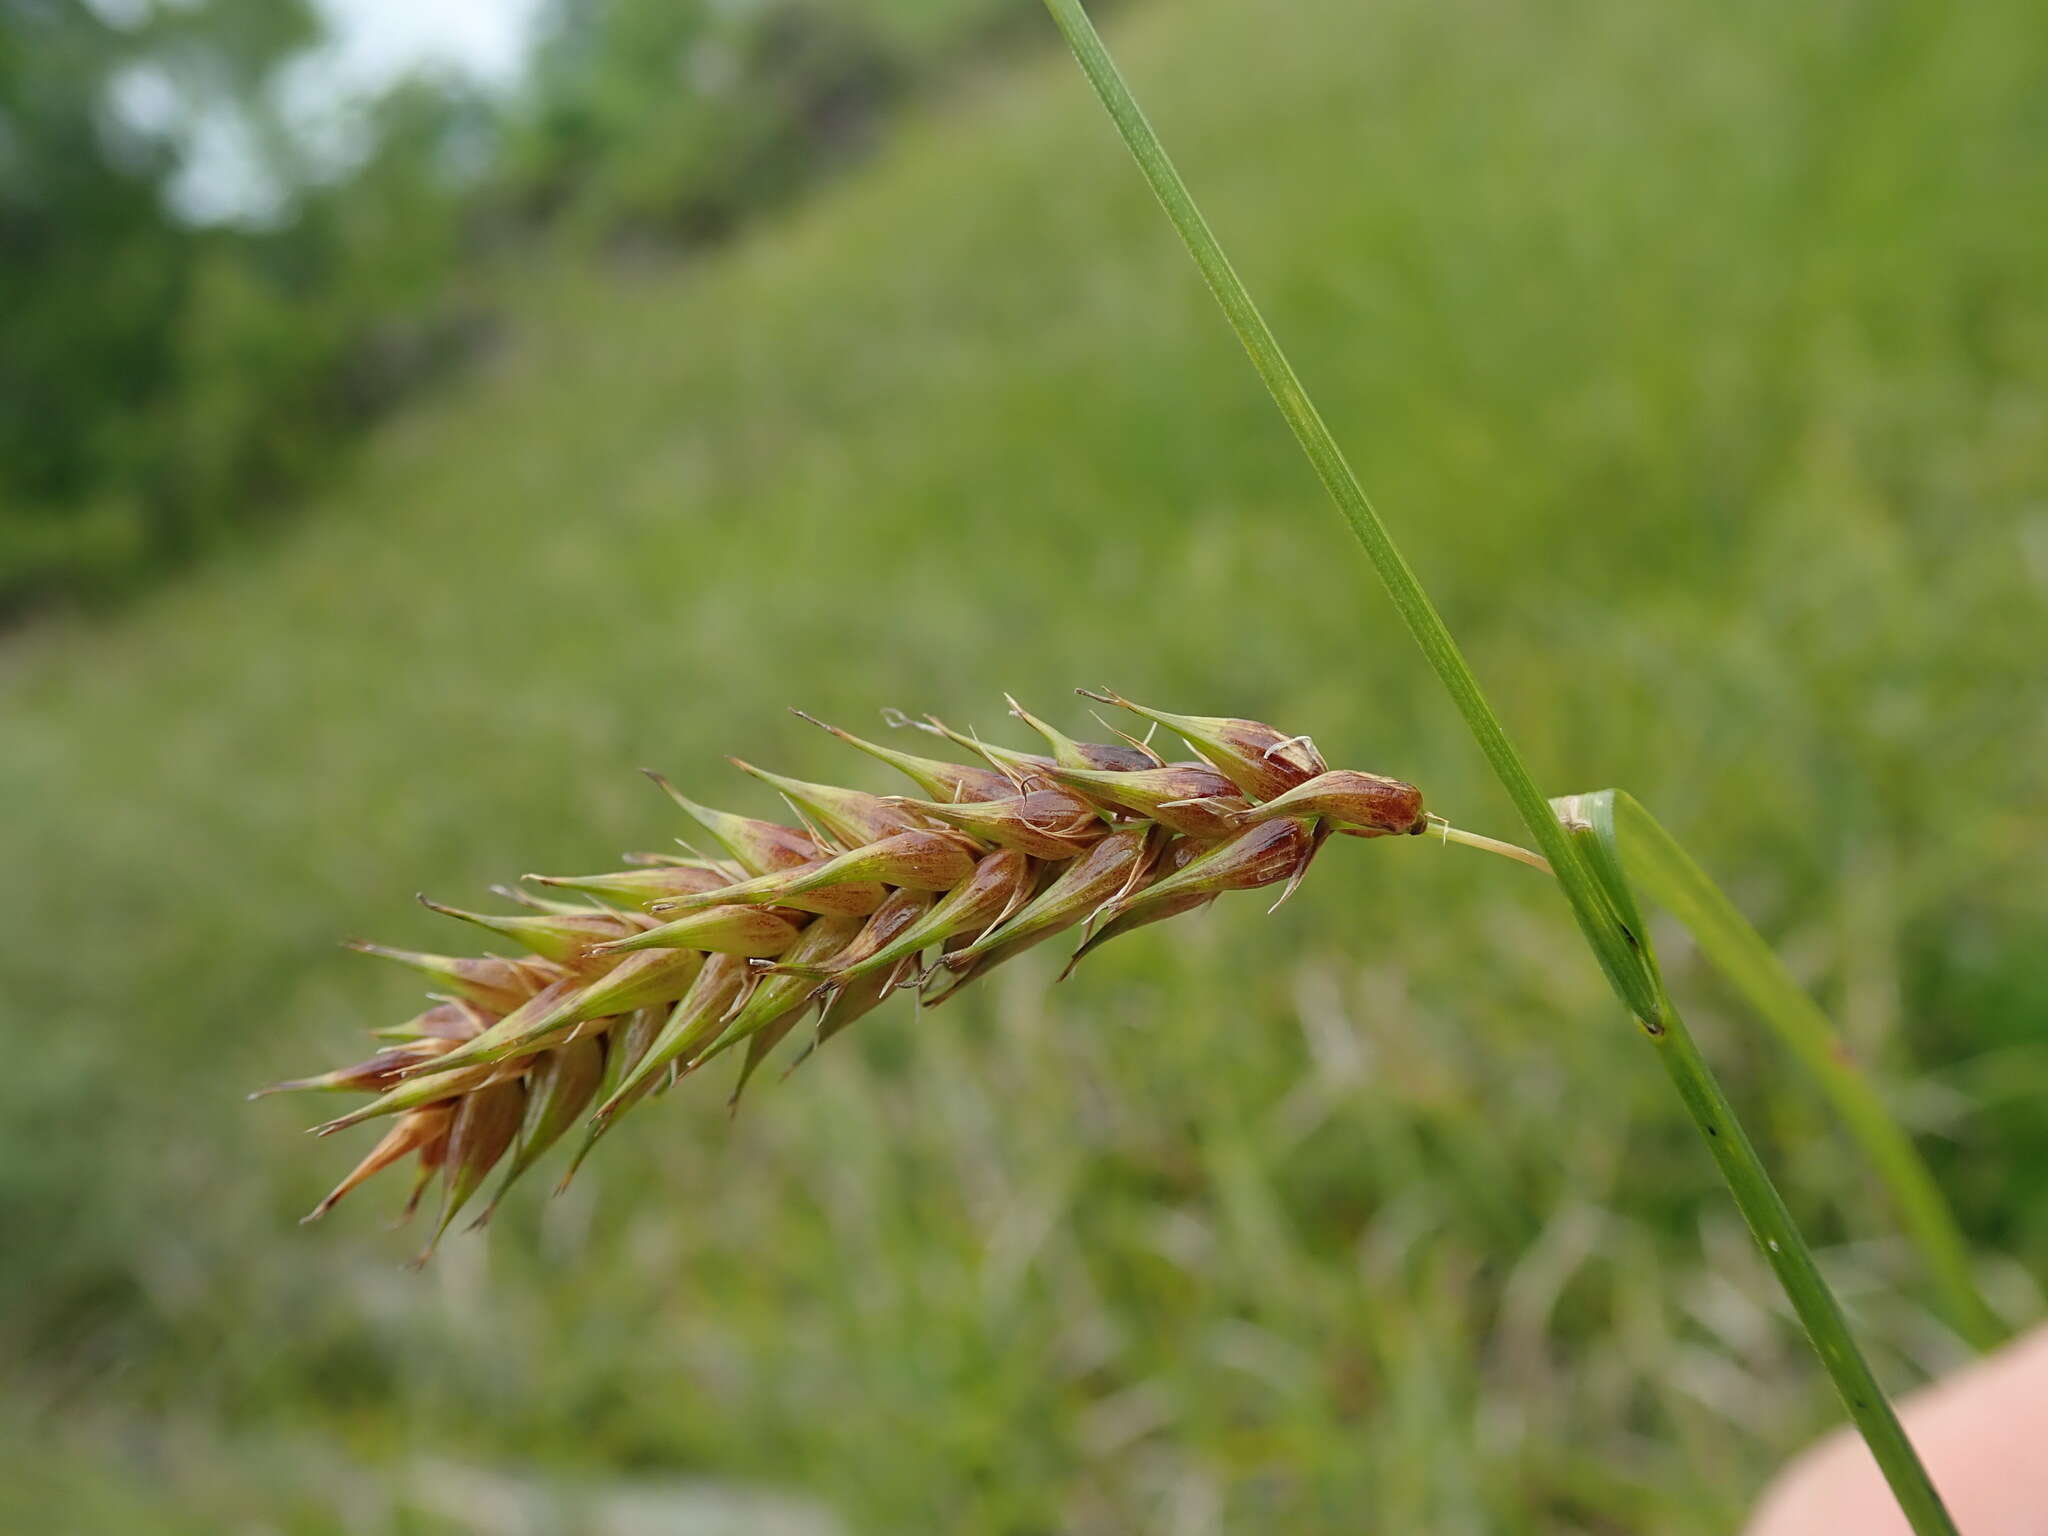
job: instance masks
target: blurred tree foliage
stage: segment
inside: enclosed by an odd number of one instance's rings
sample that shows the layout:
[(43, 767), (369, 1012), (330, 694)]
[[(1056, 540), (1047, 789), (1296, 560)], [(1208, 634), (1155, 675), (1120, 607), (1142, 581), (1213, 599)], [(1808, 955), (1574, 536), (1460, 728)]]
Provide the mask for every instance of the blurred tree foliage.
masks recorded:
[[(479, 350), (494, 333), (490, 272), (511, 253), (654, 258), (724, 235), (868, 145), (886, 108), (1031, 8), (1018, 0), (558, 0), (544, 12), (530, 70), (508, 97), (441, 80), (411, 79), (361, 108), (360, 146), (341, 173), (308, 142), (278, 82), (323, 36), (307, 0), (214, 0), (177, 6), (67, 0), (0, 0), (0, 616), (55, 599), (97, 599), (120, 593), (274, 515), (357, 429)], [(232, 132), (253, 207), (223, 220), (180, 203), (178, 179), (203, 132)]]

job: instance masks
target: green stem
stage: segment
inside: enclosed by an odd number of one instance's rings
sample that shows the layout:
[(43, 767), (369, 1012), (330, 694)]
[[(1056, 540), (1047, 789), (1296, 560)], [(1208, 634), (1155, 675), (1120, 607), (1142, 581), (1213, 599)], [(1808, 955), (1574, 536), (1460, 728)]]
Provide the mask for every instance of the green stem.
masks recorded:
[(1570, 836), (1552, 813), (1443, 621), (1397, 548), (1127, 86), (1078, 0), (1044, 0), (1049, 11), (1326, 489), (1360, 542), (1415, 640), (1447, 689), (1485, 757), (1550, 863), (1582, 933), (1618, 994), (1659, 1049), (1671, 1075), (1851, 1414), (1919, 1536), (1955, 1536), (1953, 1525), (1869, 1369), (1775, 1189), (1664, 992), (1637, 924), (1625, 919), (1626, 884), (1596, 877), (1577, 837)]
[(1430, 834), (1443, 843), (1467, 847), (1495, 854), (1548, 874), (1555, 874), (1550, 862), (1542, 856), (1517, 845), (1457, 828), (1432, 816)]

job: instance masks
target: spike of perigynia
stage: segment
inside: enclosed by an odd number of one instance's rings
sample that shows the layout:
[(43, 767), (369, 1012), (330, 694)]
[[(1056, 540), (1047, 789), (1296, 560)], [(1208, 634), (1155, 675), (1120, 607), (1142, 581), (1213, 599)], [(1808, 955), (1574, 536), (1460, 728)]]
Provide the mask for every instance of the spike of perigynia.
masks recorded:
[(1110, 772), (1129, 772), (1164, 766), (1163, 761), (1147, 747), (1137, 743), (1100, 744), (1077, 741), (1028, 711), (1012, 696), (1005, 694), (1010, 714), (1038, 733), (1051, 746), (1053, 760), (1059, 767)]
[(438, 903), (422, 895), (417, 898), (429, 910), (500, 933), (548, 960), (567, 965), (582, 959), (593, 946), (643, 929), (645, 923), (633, 917), (589, 911), (573, 915), (552, 915), (529, 912), (510, 915), (476, 913)]
[(1250, 719), (1175, 714), (1140, 705), (1109, 691), (1079, 690), (1084, 696), (1131, 711), (1177, 732), (1203, 758), (1254, 800), (1268, 800), (1327, 770), (1327, 765), (1307, 737), (1290, 736), (1269, 725)]
[(720, 843), (750, 877), (804, 863), (825, 852), (808, 832), (776, 823), (738, 815), (704, 806), (682, 794), (668, 779), (653, 770), (643, 770), (649, 778)]
[(1411, 835), (1423, 832), (1427, 824), (1420, 791), (1403, 781), (1352, 770), (1332, 770), (1321, 774), (1256, 807), (1237, 815), (1240, 826), (1277, 817), (1320, 817), (1337, 824), (1340, 829), (1387, 835)]
[(512, 1011), (544, 985), (523, 964), (494, 957), (457, 957), (399, 949), (353, 939), (344, 946), (355, 951), (389, 959), (432, 978), (457, 997), (498, 1014)]
[(1007, 776), (987, 766), (962, 765), (912, 754), (861, 738), (798, 709), (790, 711), (845, 743), (897, 769), (918, 785), (932, 799), (947, 802), (1001, 799), (1016, 792)]
[(409, 1113), (396, 1123), (349, 1174), (300, 1221), (303, 1225), (319, 1220), (347, 1195), (378, 1172), (446, 1135), (455, 1112), (453, 1105), (436, 1105)]
[(1078, 741), (1009, 701), (1051, 753), (994, 747), (929, 717), (917, 727), (955, 742), (972, 756), (967, 766), (878, 744), (817, 721), (827, 732), (909, 776), (924, 797), (887, 797), (784, 777), (733, 761), (784, 795), (802, 829), (707, 808), (654, 778), (718, 844), (716, 853), (622, 855), (625, 867), (587, 876), (526, 877), (557, 895), (492, 887), (519, 909), (503, 916), (436, 908), (527, 945), (529, 956), (462, 958), (361, 945), (439, 981), (436, 1008), (374, 1033), (386, 1044), (362, 1062), (263, 1090), (357, 1090), (377, 1096), (319, 1131), (390, 1115), (390, 1131), (320, 1209), (403, 1157), (419, 1164), (407, 1212), (437, 1176), (445, 1191), (435, 1242), (496, 1163), (496, 1191), (473, 1225), (483, 1225), (508, 1189), (585, 1113), (591, 1119), (568, 1162), (570, 1177), (619, 1115), (741, 1046), (733, 1104), (775, 1051), (815, 1011), (819, 1022), (798, 1061), (901, 989), (933, 1007), (1014, 957), (1072, 928), (1085, 935), (1068, 968), (1112, 938), (1207, 904), (1221, 891), (1276, 885), (1291, 895), (1328, 835), (1387, 836), (1422, 826), (1421, 798), (1412, 786), (1368, 774), (1327, 770), (1309, 743), (1253, 721), (1152, 711), (1112, 695), (1097, 695), (1184, 735), (1202, 760), (1172, 763), (1132, 736), (1107, 746)]
[(471, 1225), (473, 1230), (487, 1224), (510, 1188), (574, 1125), (593, 1098), (603, 1072), (605, 1049), (603, 1039), (595, 1034), (578, 1037), (545, 1054), (528, 1075), (525, 1109), (515, 1152), (488, 1204)]
[(912, 813), (882, 797), (848, 789), (803, 781), (776, 774), (734, 757), (732, 765), (774, 788), (839, 845), (839, 851), (854, 849), (901, 832), (923, 829), (925, 824)]
[(786, 919), (762, 906), (720, 905), (689, 914), (645, 932), (600, 947), (599, 954), (616, 954), (651, 948), (688, 948), (755, 958), (769, 958), (783, 953), (794, 941), (799, 930)]
[(412, 1262), (418, 1268), (428, 1260), (453, 1221), (511, 1145), (523, 1120), (525, 1091), (520, 1081), (510, 1080), (492, 1083), (465, 1097), (457, 1108), (449, 1135), (443, 1202), (439, 1220), (423, 1251)]

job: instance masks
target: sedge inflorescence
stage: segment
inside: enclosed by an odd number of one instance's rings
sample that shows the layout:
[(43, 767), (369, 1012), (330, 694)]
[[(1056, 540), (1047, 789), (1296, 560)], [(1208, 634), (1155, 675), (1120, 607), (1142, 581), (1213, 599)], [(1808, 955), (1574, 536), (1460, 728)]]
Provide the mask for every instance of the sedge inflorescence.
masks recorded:
[(306, 1219), (316, 1219), (371, 1176), (410, 1157), (417, 1163), (408, 1216), (438, 1173), (443, 1184), (435, 1243), (496, 1167), (505, 1169), (476, 1226), (548, 1149), (582, 1126), (562, 1184), (623, 1113), (728, 1051), (744, 1050), (732, 1104), (765, 1059), (813, 1013), (817, 1022), (802, 1058), (903, 988), (933, 1007), (1014, 955), (1073, 929), (1082, 937), (1066, 969), (1117, 935), (1201, 907), (1227, 891), (1296, 885), (1327, 837), (1419, 834), (1427, 822), (1418, 790), (1396, 779), (1328, 767), (1310, 740), (1249, 719), (1168, 714), (1107, 693), (1087, 693), (1179, 735), (1195, 756), (1172, 762), (1132, 735), (1107, 744), (1076, 741), (1011, 701), (1011, 712), (1044, 738), (1045, 752), (999, 748), (933, 720), (910, 722), (965, 749), (969, 764), (908, 753), (814, 722), (909, 777), (917, 795), (880, 795), (782, 777), (733, 758), (734, 764), (781, 793), (798, 825), (713, 810), (651, 774), (716, 849), (626, 855), (627, 868), (586, 876), (525, 876), (539, 890), (496, 888), (520, 909), (504, 916), (425, 904), (519, 944), (522, 955), (459, 957), (353, 944), (435, 978), (434, 1007), (379, 1034), (386, 1043), (358, 1064), (262, 1090), (368, 1091), (372, 1101), (315, 1129), (323, 1136), (375, 1118), (392, 1122), (383, 1137)]

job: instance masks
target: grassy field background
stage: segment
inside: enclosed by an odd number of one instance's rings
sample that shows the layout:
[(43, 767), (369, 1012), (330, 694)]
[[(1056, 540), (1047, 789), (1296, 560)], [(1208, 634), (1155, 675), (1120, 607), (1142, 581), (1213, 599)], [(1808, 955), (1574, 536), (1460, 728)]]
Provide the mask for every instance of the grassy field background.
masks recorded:
[[(1676, 1107), (1540, 878), (1423, 841), (1335, 846), (1279, 915), (1244, 897), (1118, 945), (1060, 987), (1038, 955), (934, 1015), (895, 1005), (727, 1123), (715, 1085), (643, 1109), (556, 1202), (536, 1183), (417, 1277), (373, 1190), (313, 1230), (293, 1225), (355, 1150), (302, 1136), (308, 1106), (242, 1092), (334, 1061), (416, 1004), (409, 980), (334, 947), (351, 932), (432, 948), (453, 940), (409, 895), (465, 900), (523, 870), (589, 870), (682, 830), (633, 769), (659, 765), (704, 799), (769, 812), (721, 755), (882, 786), (783, 705), (865, 728), (889, 705), (1000, 729), (1002, 689), (1078, 728), (1077, 683), (1311, 731), (1332, 761), (1409, 777), (1461, 825), (1511, 835), (1511, 817), (1065, 59), (1047, 48), (902, 126), (879, 161), (717, 260), (680, 271), (528, 273), (512, 337), (483, 378), (385, 429), (288, 534), (215, 563), (113, 623), (23, 631), (0, 651), (7, 1067), (0, 1086), (0, 1525), (49, 1531), (1725, 1532), (1778, 1461), (1834, 1420), (1828, 1396)], [(1815, 6), (1183, 3), (1120, 10), (1110, 34), (1189, 178), (1550, 792), (1626, 785), (1672, 824), (1834, 1010), (1953, 1191), (1996, 1300), (2016, 1324), (2043, 1310), (2048, 799), (2048, 23), (2020, 0)], [(1882, 1202), (1806, 1085), (1669, 933), (1668, 965), (1890, 1381), (1906, 1387), (1960, 1358)]]

